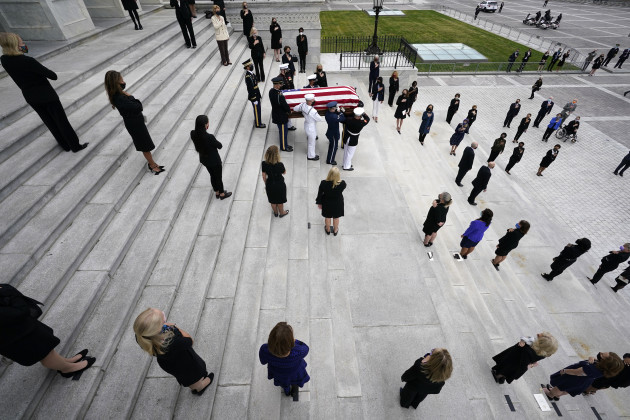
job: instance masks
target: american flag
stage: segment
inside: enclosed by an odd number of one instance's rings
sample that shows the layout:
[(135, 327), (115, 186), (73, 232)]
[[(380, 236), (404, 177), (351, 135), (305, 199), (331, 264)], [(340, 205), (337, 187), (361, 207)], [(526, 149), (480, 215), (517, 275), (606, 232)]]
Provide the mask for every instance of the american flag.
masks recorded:
[[(292, 109), (299, 104), (305, 102), (304, 96), (309, 93), (315, 94), (315, 108), (320, 115), (324, 115), (327, 110), (326, 105), (328, 102), (335, 101), (339, 102), (337, 106), (345, 108), (346, 113), (352, 112), (360, 100), (354, 87), (346, 86), (334, 86), (322, 88), (313, 88), (286, 90), (282, 91), (288, 104)], [(301, 113), (292, 112), (291, 118), (302, 117)]]

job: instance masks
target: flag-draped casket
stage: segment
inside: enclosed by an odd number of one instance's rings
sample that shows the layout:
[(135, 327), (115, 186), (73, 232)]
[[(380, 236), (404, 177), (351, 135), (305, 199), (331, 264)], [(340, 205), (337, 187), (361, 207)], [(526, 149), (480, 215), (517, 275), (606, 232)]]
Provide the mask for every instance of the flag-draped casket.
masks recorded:
[[(347, 114), (352, 113), (355, 107), (357, 107), (360, 100), (356, 92), (355, 88), (348, 86), (333, 86), (322, 88), (311, 88), (288, 90), (282, 91), (288, 104), (292, 109), (299, 104), (305, 102), (304, 96), (309, 93), (315, 94), (315, 108), (320, 115), (324, 115), (327, 109), (326, 104), (332, 101), (336, 101), (339, 107), (343, 107)], [(301, 113), (292, 112), (290, 118), (298, 118), (303, 117)]]

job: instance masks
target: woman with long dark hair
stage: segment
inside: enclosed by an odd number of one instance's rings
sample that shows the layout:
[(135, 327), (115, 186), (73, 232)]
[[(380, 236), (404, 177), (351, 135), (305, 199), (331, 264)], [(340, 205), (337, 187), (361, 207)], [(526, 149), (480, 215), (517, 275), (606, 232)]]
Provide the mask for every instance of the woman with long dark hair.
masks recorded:
[(265, 184), (265, 188), (268, 199), (275, 217), (285, 217), (289, 212), (289, 210), (284, 210), (284, 205), (287, 201), (286, 190), (286, 186), (283, 175), (287, 173), (283, 164), (280, 160), (279, 150), (277, 146), (273, 145), (266, 150), (262, 164), (262, 179)]
[(461, 236), (462, 239), (460, 243), (461, 249), (459, 256), (456, 253), (455, 258), (456, 260), (460, 255), (462, 259), (467, 259), (467, 256), (472, 253), (479, 242), (480, 242), (491, 223), (493, 217), (493, 213), (491, 209), (484, 209), (481, 213), (479, 219), (472, 221), (466, 231)]
[(504, 261), (509, 253), (518, 246), (519, 242), (528, 232), (530, 228), (530, 223), (525, 220), (521, 220), (515, 224), (515, 228), (510, 228), (503, 237), (499, 239), (495, 252), (496, 256), (491, 262), (498, 272), (500, 263)]
[(552, 281), (557, 276), (563, 273), (564, 270), (572, 265), (580, 256), (588, 251), (591, 247), (591, 241), (587, 238), (581, 238), (575, 241), (575, 244), (567, 244), (558, 256), (553, 258), (553, 261), (551, 265), (551, 271), (548, 273), (543, 273), (540, 275), (548, 281)]
[(394, 115), (396, 119), (396, 128), (398, 133), (401, 134), (401, 129), (403, 121), (406, 117), (406, 111), (409, 104), (409, 94), (407, 89), (403, 89), (402, 93), (398, 98), (396, 102), (397, 107)]
[(222, 200), (231, 196), (232, 192), (225, 191), (222, 180), (222, 162), (218, 150), (222, 148), (222, 145), (214, 136), (206, 131), (209, 127), (209, 118), (205, 115), (200, 115), (196, 117), (195, 128), (190, 134), (196, 150), (198, 152), (200, 163), (204, 165), (210, 175), (212, 188), (215, 192), (215, 197)]
[(280, 26), (277, 22), (277, 18), (273, 17), (270, 25), (271, 41), (271, 47), (274, 51), (274, 58), (276, 62), (280, 62), (281, 51), (282, 47), (282, 31)]
[(429, 104), (426, 109), (422, 116), (422, 121), (421, 125), (419, 129), (419, 140), (422, 146), (424, 145), (424, 141), (428, 132), (429, 134), (434, 119), (433, 106), (432, 104)]
[(132, 139), (136, 150), (142, 152), (148, 163), (148, 168), (153, 174), (157, 175), (164, 171), (164, 167), (157, 164), (153, 159), (151, 152), (156, 148), (149, 133), (142, 113), (143, 107), (141, 102), (125, 91), (126, 84), (120, 72), (109, 70), (105, 76), (105, 89), (111, 105), (113, 109), (117, 109), (122, 117), (126, 128)]

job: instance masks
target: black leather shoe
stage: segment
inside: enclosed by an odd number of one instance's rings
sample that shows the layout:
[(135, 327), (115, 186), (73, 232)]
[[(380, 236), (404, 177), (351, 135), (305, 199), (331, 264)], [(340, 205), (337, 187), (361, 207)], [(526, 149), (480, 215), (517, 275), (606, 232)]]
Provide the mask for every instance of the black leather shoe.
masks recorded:
[(335, 161), (330, 162), (331, 165), (337, 165), (337, 162)]
[(214, 373), (210, 373), (207, 377), (211, 380), (210, 381), (208, 385), (201, 390), (200, 391), (192, 390), (192, 394), (196, 395), (197, 396), (201, 396), (210, 385), (212, 385), (214, 376)]
[(313, 158), (308, 158), (307, 156), (307, 160), (316, 161), (318, 161), (320, 159), (318, 155), (317, 155)]
[(225, 192), (224, 195), (220, 195), (219, 197), (222, 201), (223, 200), (231, 196), (232, 194), (232, 192)]
[(256, 127), (257, 128), (266, 128), (266, 125), (264, 124), (262, 124)]
[(352, 171), (355, 169), (352, 167), (348, 169), (343, 168), (344, 171)]
[(74, 150), (73, 149), (73, 153), (76, 153), (86, 148), (90, 144), (88, 143), (82, 143), (84, 144), (80, 144), (78, 149)]
[(297, 129), (294, 125), (293, 127), (288, 128), (289, 131), (295, 131)]
[(455, 183), (460, 187), (463, 187), (463, 184), (459, 183)]

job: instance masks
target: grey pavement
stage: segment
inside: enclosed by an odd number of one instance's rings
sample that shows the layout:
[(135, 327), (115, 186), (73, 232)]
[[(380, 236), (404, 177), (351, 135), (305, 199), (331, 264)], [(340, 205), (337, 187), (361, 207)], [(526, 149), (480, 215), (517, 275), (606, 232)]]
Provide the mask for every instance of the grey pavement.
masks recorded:
[[(630, 172), (623, 179), (610, 173), (628, 151), (629, 99), (621, 97), (630, 75), (599, 73), (595, 76), (545, 75), (542, 91), (529, 101), (530, 77), (509, 75), (419, 77), (420, 92), (412, 116), (404, 121), (401, 135), (396, 133), (392, 107), (382, 106), (378, 121), (364, 129), (353, 161), (356, 171), (341, 173), (348, 185), (339, 236), (326, 236), (315, 200), (318, 185), (330, 168), (322, 161), (306, 161), (306, 140), (301, 119), (288, 138), (296, 152), (281, 155), (286, 168), (289, 216), (280, 220), (272, 216), (259, 172), (264, 149), (278, 142), (267, 99), (263, 100), (263, 119), (270, 128), (256, 131), (239, 64), (248, 56), (245, 41), (236, 31), (230, 39), (232, 66), (220, 67), (213, 33), (205, 19), (197, 21), (200, 49), (183, 50), (179, 28), (167, 27), (142, 55), (91, 57), (85, 68), (95, 75), (78, 80), (62, 97), (63, 104), (82, 101), (69, 111), (72, 123), (86, 127), (79, 135), (91, 139), (87, 154), (59, 154), (49, 135), (35, 133), (26, 147), (45, 146), (41, 165), (9, 170), (30, 155), (10, 147), (23, 141), (16, 121), (4, 121), (7, 135), (0, 170), (12, 178), (2, 189), (3, 224), (0, 239), (0, 268), (17, 288), (45, 303), (43, 319), (62, 340), (57, 350), (68, 355), (88, 346), (98, 361), (78, 382), (65, 380), (38, 365), (26, 368), (2, 359), (0, 365), (0, 418), (74, 418), (355, 419), (414, 418), (459, 419), (552, 418), (556, 412), (541, 412), (533, 397), (554, 371), (602, 351), (628, 352), (628, 290), (615, 294), (609, 288), (618, 270), (593, 287), (588, 281), (605, 253), (629, 241)], [(527, 112), (535, 113), (543, 99), (551, 95), (560, 106), (577, 96), (582, 124), (577, 144), (563, 143), (560, 155), (541, 178), (534, 175), (541, 157), (556, 142), (541, 143), (542, 129), (531, 128), (521, 138), (526, 144), (525, 155), (508, 176), (504, 171), (512, 144), (500, 155), (487, 191), (479, 195), (477, 208), (465, 203), (475, 171), (484, 163), (511, 101), (520, 97), (524, 106), (515, 123)], [(182, 388), (134, 343), (131, 326), (136, 315), (150, 305), (164, 310), (170, 320), (193, 334), (196, 349), (215, 373), (215, 384), (199, 399)], [(130, 64), (128, 84), (143, 102), (156, 145), (156, 160), (168, 167), (165, 175), (152, 176), (100, 91), (100, 69), (115, 64)], [(307, 360), (311, 380), (301, 391), (299, 404), (281, 396), (258, 361), (257, 351), (276, 322), (286, 320), (311, 350)], [(449, 348), (456, 370), (440, 394), (429, 396), (415, 412), (398, 406), (400, 375), (420, 356), (436, 346)], [(550, 330), (560, 341), (559, 351), (511, 385), (496, 386), (489, 371), (493, 355), (527, 334)], [(228, 200), (214, 200), (206, 170), (200, 166), (188, 134), (200, 112), (211, 116), (210, 129), (223, 144), (224, 183), (235, 195)], [(452, 127), (444, 121), (446, 106), (456, 91), (463, 95), (456, 122), (476, 103), (480, 114), (462, 146), (479, 141), (474, 167), (461, 188), (454, 183), (459, 158), (447, 155)], [(630, 403), (624, 390), (605, 390), (591, 397), (563, 397), (557, 405), (565, 419), (593, 419), (593, 406), (603, 419), (630, 417)], [(467, 261), (457, 263), (452, 256), (468, 223), (488, 206), (496, 215), (483, 241)], [(592, 240), (594, 248), (551, 284), (539, 277), (564, 245), (584, 235)], [(441, 191), (449, 191), (455, 200), (428, 258), (421, 229), (431, 202)], [(490, 263), (497, 240), (521, 218), (530, 221), (533, 228), (496, 272)], [(365, 73), (327, 71), (329, 84), (356, 85), (370, 115)], [(298, 24), (307, 27), (314, 45), (309, 67), (318, 61), (317, 25), (309, 8), (303, 23), (296, 15), (288, 25), (290, 37)], [(420, 113), (431, 102), (437, 117), (423, 148), (417, 141)], [(144, 27), (164, 25), (171, 10), (151, 14)], [(325, 126), (320, 124), (317, 151), (321, 157), (326, 153)], [(269, 75), (278, 71), (268, 52), (265, 65)], [(60, 72), (69, 71), (63, 53), (57, 57)], [(116, 40), (129, 34), (121, 29), (105, 36)], [(30, 124), (39, 123), (29, 111), (23, 111)], [(511, 412), (504, 396), (509, 395), (516, 411)], [(298, 74), (297, 85), (306, 84), (305, 74)], [(260, 90), (268, 92), (269, 77)]]

